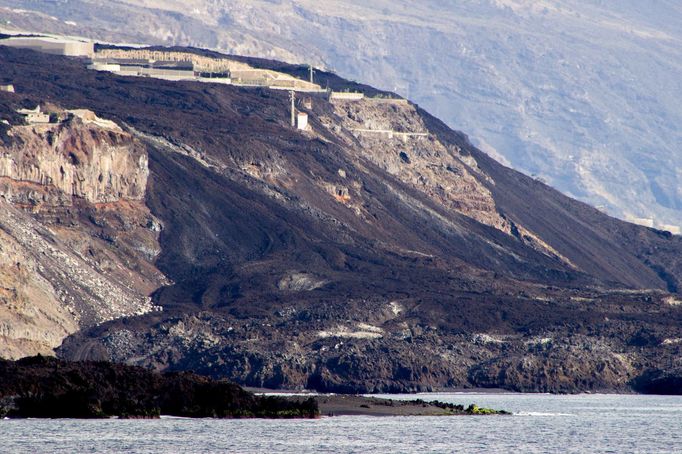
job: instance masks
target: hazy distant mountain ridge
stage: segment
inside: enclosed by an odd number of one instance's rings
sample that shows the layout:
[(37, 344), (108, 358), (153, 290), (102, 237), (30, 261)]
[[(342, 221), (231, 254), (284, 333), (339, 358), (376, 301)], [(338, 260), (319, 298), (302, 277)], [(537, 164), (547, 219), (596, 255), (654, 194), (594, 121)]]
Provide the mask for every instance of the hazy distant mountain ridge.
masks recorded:
[[(326, 64), (341, 74), (406, 95), (458, 129), (466, 131), (484, 150), (530, 175), (536, 175), (562, 191), (622, 217), (654, 218), (657, 224), (682, 225), (682, 135), (677, 127), (682, 121), (680, 70), (682, 66), (682, 4), (669, 0), (655, 2), (621, 1), (616, 7), (597, 0), (474, 0), (445, 5), (441, 2), (300, 0), (294, 2), (202, 0), (178, 1), (139, 0), (39, 2), (0, 0), (0, 4), (16, 8), (39, 9), (63, 22), (48, 20), (50, 26), (99, 37), (217, 47), (233, 52)], [(27, 15), (13, 14), (15, 24), (32, 24)], [(78, 26), (65, 26), (63, 21), (75, 21)]]

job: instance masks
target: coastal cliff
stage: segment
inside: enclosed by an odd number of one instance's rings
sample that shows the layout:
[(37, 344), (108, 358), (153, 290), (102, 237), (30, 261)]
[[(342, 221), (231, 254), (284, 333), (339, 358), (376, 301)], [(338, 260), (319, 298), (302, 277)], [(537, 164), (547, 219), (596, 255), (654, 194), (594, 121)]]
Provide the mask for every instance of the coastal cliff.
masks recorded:
[[(361, 89), (367, 99), (340, 102), (323, 93), (299, 95), (294, 108), (309, 115), (305, 131), (290, 127), (290, 94), (270, 88), (132, 78), (86, 70), (82, 61), (17, 50), (0, 49), (0, 61), (18, 92), (0, 97), (0, 114), (12, 122), (6, 130), (15, 134), (17, 108), (49, 102), (70, 109), (87, 109), (119, 126), (121, 131), (101, 135), (93, 145), (111, 166), (82, 160), (68, 171), (83, 178), (83, 186), (57, 188), (38, 177), (39, 195), (52, 190), (59, 196), (13, 196), (5, 202), (13, 220), (73, 252), (114, 287), (125, 284), (127, 300), (102, 295), (79, 307), (92, 308), (53, 338), (78, 327), (57, 350), (62, 358), (107, 360), (167, 371), (189, 370), (251, 386), (343, 392), (397, 392), (462, 387), (499, 387), (521, 391), (566, 392), (645, 389), (641, 381), (659, 371), (670, 371), (666, 383), (675, 383), (681, 336), (682, 239), (668, 233), (624, 223), (562, 195), (540, 182), (500, 165), (415, 104), (321, 71), (316, 74), (317, 83), (337, 92)], [(241, 57), (252, 65), (305, 78), (308, 68)], [(42, 252), (34, 259), (44, 270), (59, 270), (63, 261), (45, 262)], [(37, 138), (46, 156), (64, 156), (63, 150)], [(122, 311), (116, 301), (148, 301)], [(43, 275), (54, 288), (71, 288), (55, 281), (47, 271)], [(38, 250), (34, 243), (16, 240), (29, 251)], [(20, 236), (7, 226), (1, 231), (14, 239)], [(52, 179), (58, 167), (43, 166)], [(71, 74), (56, 83), (52, 74)]]
[(2, 340), (0, 355), (13, 358), (39, 353), (50, 354), (66, 336), (77, 331), (118, 317), (140, 315), (154, 309), (149, 294), (166, 280), (152, 263), (159, 250), (158, 239), (159, 224), (143, 203), (148, 174), (147, 155), (141, 145), (114, 123), (99, 118), (89, 111), (79, 110), (68, 112), (53, 105), (51, 114), (60, 119), (53, 124), (15, 125), (8, 130), (0, 148), (0, 283), (0, 336)]
[(16, 125), (7, 132), (11, 142), (0, 148), (0, 194), (11, 203), (30, 207), (35, 210), (40, 210), (41, 205), (58, 206), (71, 206), (75, 197), (93, 204), (114, 203), (122, 200), (133, 201), (143, 200), (148, 174), (147, 156), (143, 148), (137, 143), (115, 123), (98, 118), (94, 113), (85, 110), (61, 111), (55, 109), (53, 115), (66, 116), (65, 120), (50, 124)]

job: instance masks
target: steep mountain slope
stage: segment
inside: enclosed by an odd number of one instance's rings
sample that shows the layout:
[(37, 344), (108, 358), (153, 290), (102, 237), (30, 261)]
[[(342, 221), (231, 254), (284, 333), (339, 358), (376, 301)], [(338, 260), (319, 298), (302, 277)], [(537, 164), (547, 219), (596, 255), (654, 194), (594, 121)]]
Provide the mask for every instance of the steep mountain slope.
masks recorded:
[(1, 356), (19, 357), (35, 353), (49, 354), (59, 345), (65, 336), (83, 328), (118, 317), (145, 313), (153, 309), (148, 294), (167, 281), (151, 263), (159, 249), (156, 232), (148, 227), (157, 223), (143, 202), (148, 174), (146, 155), (137, 142), (113, 123), (104, 122), (89, 111), (59, 112), (66, 118), (61, 124), (13, 126), (8, 129), (0, 147), (0, 265), (0, 296)]
[[(499, 164), (469, 144), (465, 137), (411, 104), (381, 96), (354, 102), (331, 102), (321, 95), (297, 106), (310, 115), (311, 130), (299, 131), (289, 127), (288, 94), (276, 90), (114, 76), (85, 70), (83, 61), (0, 47), (2, 74), (16, 86), (17, 94), (2, 94), (2, 115), (16, 125), (14, 108), (49, 102), (63, 109), (88, 109), (120, 126), (143, 149), (150, 170), (143, 201), (161, 229), (155, 266), (173, 282), (153, 293), (153, 301), (164, 311), (100, 324), (68, 338), (59, 354), (71, 359), (104, 358), (162, 369), (189, 369), (258, 386), (301, 387), (343, 391), (430, 389), (434, 387), (484, 385), (530, 390), (628, 389), (640, 375), (662, 369), (674, 375), (682, 336), (679, 296), (675, 296), (682, 274), (681, 238), (620, 222)], [(306, 68), (247, 58), (252, 65), (278, 68), (296, 75)], [(354, 85), (325, 72), (318, 77), (338, 91)], [(54, 229), (62, 220), (30, 217)]]
[[(478, 0), (454, 2), (420, 1), (298, 0), (294, 2), (239, 0), (220, 1), (82, 0), (63, 2), (34, 2), (23, 0), (1, 0), (0, 4), (23, 9), (20, 13), (5, 10), (0, 15), (25, 28), (83, 34), (103, 39), (213, 47), (236, 53), (272, 57), (327, 66), (344, 75), (404, 94), (456, 128), (465, 130), (482, 149), (527, 174), (534, 175), (571, 196), (587, 202), (621, 218), (651, 218), (658, 225), (682, 225), (682, 197), (679, 123), (682, 116), (678, 101), (682, 93), (678, 75), (682, 64), (682, 10), (679, 2), (671, 0), (648, 2), (629, 0), (614, 4), (593, 0)], [(40, 9), (43, 17), (25, 12)]]

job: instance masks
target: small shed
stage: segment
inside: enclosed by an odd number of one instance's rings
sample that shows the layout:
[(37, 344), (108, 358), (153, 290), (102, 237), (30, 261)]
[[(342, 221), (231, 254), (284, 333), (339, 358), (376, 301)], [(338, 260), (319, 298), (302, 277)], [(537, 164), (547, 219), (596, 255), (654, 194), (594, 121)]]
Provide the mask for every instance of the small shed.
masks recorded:
[(28, 124), (50, 124), (50, 118), (49, 114), (42, 112), (40, 106), (38, 106), (34, 109), (19, 109), (17, 112), (25, 117)]
[(304, 112), (299, 112), (297, 115), (297, 128), (300, 130), (306, 130), (308, 127), (308, 114)]

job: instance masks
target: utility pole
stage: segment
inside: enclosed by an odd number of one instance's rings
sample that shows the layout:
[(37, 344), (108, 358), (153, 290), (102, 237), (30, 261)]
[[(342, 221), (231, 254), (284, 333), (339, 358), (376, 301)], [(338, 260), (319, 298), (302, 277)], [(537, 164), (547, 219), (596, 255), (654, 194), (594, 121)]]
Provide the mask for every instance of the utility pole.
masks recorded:
[(296, 126), (295, 123), (295, 91), (291, 89), (290, 93), (291, 107), (291, 124), (292, 128)]
[(309, 65), (310, 77), (310, 82), (311, 84), (314, 83), (314, 69), (312, 65)]

